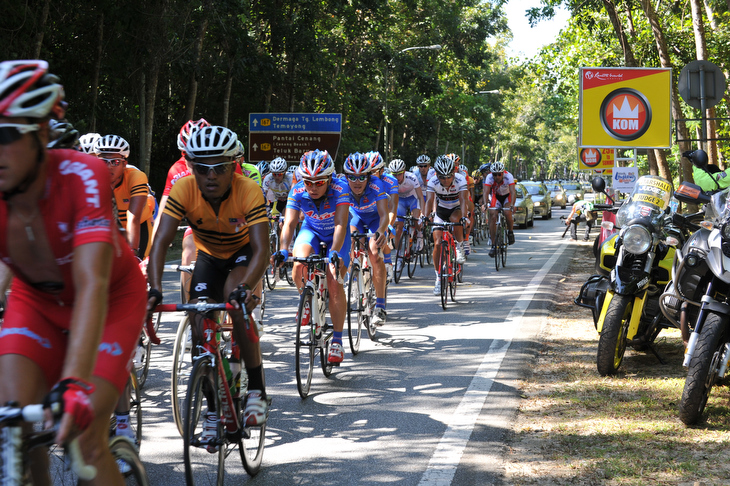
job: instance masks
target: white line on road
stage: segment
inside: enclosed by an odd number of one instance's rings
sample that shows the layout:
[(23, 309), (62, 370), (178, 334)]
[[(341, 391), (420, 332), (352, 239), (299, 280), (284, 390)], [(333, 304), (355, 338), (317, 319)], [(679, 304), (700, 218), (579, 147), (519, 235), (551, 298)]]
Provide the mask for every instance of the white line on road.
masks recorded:
[(563, 243), (533, 278), (513, 307), (502, 325), (498, 326), (500, 335), (496, 336), (484, 357), (463, 398), (453, 415), (421, 479), (419, 486), (450, 486), (475, 424), (483, 407), (502, 362), (515, 334), (521, 326), (523, 316), (544, 278), (566, 248), (566, 242)]

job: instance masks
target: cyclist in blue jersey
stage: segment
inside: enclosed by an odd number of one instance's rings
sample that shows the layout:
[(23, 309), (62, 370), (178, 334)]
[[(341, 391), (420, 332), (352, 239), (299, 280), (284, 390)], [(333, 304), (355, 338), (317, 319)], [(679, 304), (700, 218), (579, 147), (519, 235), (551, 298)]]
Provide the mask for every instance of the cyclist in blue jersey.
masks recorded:
[(370, 162), (364, 154), (354, 153), (349, 155), (344, 164), (344, 170), (348, 182), (352, 206), (349, 211), (351, 216), (350, 225), (351, 231), (355, 229), (362, 234), (368, 230), (379, 233), (378, 239), (370, 239), (368, 247), (370, 260), (373, 270), (373, 279), (376, 296), (376, 309), (372, 319), (373, 324), (380, 326), (384, 324), (387, 316), (385, 307), (386, 277), (385, 261), (379, 256), (379, 250), (385, 246), (387, 242), (386, 234), (389, 220), (388, 216), (387, 197), (384, 184), (379, 179), (370, 177), (371, 168)]
[[(401, 159), (395, 159), (390, 162), (389, 167), (391, 173), (398, 183), (398, 187), (399, 195), (398, 199), (397, 216), (399, 218), (396, 223), (396, 247), (399, 247), (404, 224), (402, 219), (410, 212), (411, 216), (419, 220), (421, 215), (421, 208), (425, 207), (421, 186), (416, 176), (410, 172), (406, 172), (405, 162)], [(420, 230), (420, 226), (417, 222), (411, 230), (411, 237), (418, 230)], [(418, 246), (419, 251), (422, 244), (422, 238), (419, 233)], [(403, 261), (399, 260), (398, 266), (402, 265)]]
[[(388, 199), (388, 209), (389, 215), (388, 228), (389, 238), (395, 238), (395, 227), (397, 215), (398, 201), (398, 182), (393, 176), (384, 172), (385, 163), (383, 158), (380, 153), (376, 151), (366, 153), (366, 156), (370, 162), (371, 166), (371, 175), (380, 180), (384, 185)], [(384, 247), (384, 261), (387, 266), (388, 272), (388, 281), (392, 280), (391, 244)]]
[[(293, 235), (302, 213), (304, 220), (294, 244), (293, 255), (297, 257), (306, 257), (319, 251), (321, 241), (327, 245), (327, 255), (331, 261), (327, 271), (327, 284), (329, 292), (329, 309), (334, 331), (328, 357), (330, 363), (342, 362), (344, 355), (342, 336), (346, 311), (346, 298), (343, 286), (344, 276), (349, 265), (351, 240), (348, 222), (349, 218), (350, 196), (347, 184), (343, 181), (333, 177), (334, 163), (327, 151), (314, 150), (306, 153), (301, 158), (299, 168), (300, 180), (289, 192), (280, 242), (280, 249), (272, 258), (272, 263), (280, 264), (289, 257), (288, 249)], [(300, 263), (295, 263), (292, 271), (294, 280), (301, 293), (306, 267)]]

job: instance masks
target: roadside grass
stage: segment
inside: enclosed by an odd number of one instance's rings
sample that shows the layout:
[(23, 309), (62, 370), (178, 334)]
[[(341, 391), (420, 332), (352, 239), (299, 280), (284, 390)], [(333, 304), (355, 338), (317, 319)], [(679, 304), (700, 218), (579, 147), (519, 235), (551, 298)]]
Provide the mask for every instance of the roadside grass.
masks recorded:
[(600, 377), (596, 371), (595, 356), (598, 339), (589, 310), (578, 307), (572, 303), (581, 285), (591, 273), (593, 262), (590, 246), (582, 245), (577, 250), (567, 274), (557, 285), (556, 299), (541, 334), (541, 343), (532, 374), (521, 385), (522, 401), (508, 447), (505, 469), (505, 484), (586, 484), (627, 485), (668, 484), (730, 484), (730, 463), (727, 459), (730, 442), (730, 391), (726, 385), (713, 388), (705, 413), (706, 420), (697, 427), (687, 427), (678, 419), (678, 407), (687, 371), (681, 366), (683, 349), (679, 330), (665, 330), (658, 337), (655, 347), (666, 364), (661, 364), (653, 354), (628, 349), (618, 377)]

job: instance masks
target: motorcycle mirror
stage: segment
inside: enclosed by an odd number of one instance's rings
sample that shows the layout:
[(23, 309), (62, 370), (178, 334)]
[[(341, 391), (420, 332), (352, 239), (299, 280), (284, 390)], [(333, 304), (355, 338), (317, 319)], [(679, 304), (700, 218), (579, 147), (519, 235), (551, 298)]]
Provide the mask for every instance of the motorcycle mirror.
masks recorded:
[(591, 185), (594, 191), (595, 192), (599, 193), (604, 192), (606, 185), (604, 179), (599, 176), (597, 176), (591, 180)]

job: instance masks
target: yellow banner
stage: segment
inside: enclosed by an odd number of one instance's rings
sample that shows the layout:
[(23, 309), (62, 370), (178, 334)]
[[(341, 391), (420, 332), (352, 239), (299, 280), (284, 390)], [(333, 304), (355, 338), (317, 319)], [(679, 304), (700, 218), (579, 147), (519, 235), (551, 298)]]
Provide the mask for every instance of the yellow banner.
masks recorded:
[(602, 148), (588, 147), (579, 150), (579, 169), (582, 170), (594, 169), (598, 170), (614, 168), (614, 148)]

